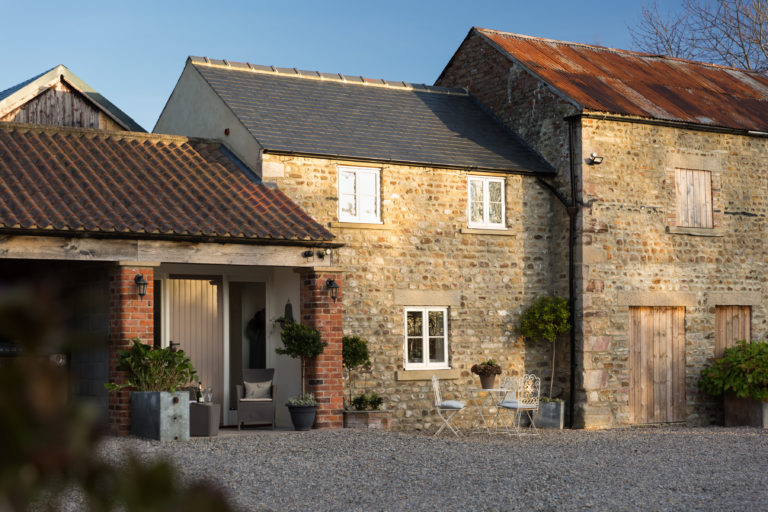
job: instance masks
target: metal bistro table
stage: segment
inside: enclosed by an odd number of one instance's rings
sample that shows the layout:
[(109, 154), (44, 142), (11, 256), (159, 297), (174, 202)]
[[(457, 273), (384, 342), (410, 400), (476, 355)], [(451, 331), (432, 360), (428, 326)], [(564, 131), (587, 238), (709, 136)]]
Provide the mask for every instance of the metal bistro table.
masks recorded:
[(478, 417), (475, 421), (472, 428), (472, 433), (479, 433), (484, 432), (490, 435), (492, 432), (491, 427), (498, 433), (498, 421), (505, 421), (500, 415), (497, 403), (503, 399), (510, 390), (503, 388), (469, 388), (470, 402), (474, 407), (477, 412)]

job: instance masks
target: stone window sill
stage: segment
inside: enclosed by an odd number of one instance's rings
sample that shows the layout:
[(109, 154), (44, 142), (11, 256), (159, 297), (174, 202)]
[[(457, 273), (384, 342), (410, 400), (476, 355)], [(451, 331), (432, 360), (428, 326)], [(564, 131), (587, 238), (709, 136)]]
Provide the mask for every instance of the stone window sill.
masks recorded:
[(456, 369), (437, 369), (433, 370), (396, 370), (395, 381), (422, 381), (431, 380), (433, 375), (437, 375), (440, 380), (454, 380), (460, 378), (460, 370)]
[(670, 234), (676, 234), (693, 236), (714, 237), (720, 237), (724, 236), (721, 228), (700, 228), (668, 225), (666, 228), (666, 232)]
[(357, 229), (380, 230), (392, 230), (392, 225), (369, 223), (339, 222), (329, 222), (328, 226), (332, 228), (351, 229)]
[(516, 233), (508, 229), (488, 229), (466, 228), (462, 228), (458, 231), (462, 234), (488, 235), (501, 236), (515, 236)]

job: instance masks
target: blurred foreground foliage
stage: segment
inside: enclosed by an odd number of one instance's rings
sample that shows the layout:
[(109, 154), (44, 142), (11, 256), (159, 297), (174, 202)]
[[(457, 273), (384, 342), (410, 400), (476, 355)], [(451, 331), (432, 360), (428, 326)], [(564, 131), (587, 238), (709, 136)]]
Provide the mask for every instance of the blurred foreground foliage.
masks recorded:
[(0, 339), (13, 341), (21, 348), (20, 356), (0, 358), (0, 511), (60, 510), (62, 497), (80, 493), (86, 510), (103, 511), (233, 511), (220, 490), (209, 482), (183, 482), (174, 467), (166, 461), (143, 463), (135, 456), (128, 454), (119, 466), (108, 463), (96, 457), (96, 447), (103, 434), (102, 428), (96, 420), (96, 411), (70, 399), (67, 369), (51, 362), (50, 354), (65, 354), (73, 347), (82, 346), (82, 340), (68, 339), (57, 302), (44, 290), (20, 287), (0, 290)]

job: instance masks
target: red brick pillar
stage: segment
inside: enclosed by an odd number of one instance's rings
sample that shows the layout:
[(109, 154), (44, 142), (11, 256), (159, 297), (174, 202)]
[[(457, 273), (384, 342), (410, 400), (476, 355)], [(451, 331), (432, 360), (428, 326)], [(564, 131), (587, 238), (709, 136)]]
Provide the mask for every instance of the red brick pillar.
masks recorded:
[[(342, 302), (343, 288), (340, 270), (316, 269), (303, 270), (300, 277), (301, 323), (319, 330), (324, 342), (328, 344), (321, 355), (307, 362), (305, 370), (305, 383), (307, 391), (314, 394), (319, 404), (315, 424), (315, 428), (343, 428), (342, 337)], [(326, 286), (327, 279), (333, 279), (339, 286), (337, 299), (334, 303)]]
[[(117, 265), (110, 270), (109, 287), (109, 381), (118, 383), (125, 382), (125, 372), (118, 370), (118, 351), (129, 348), (132, 344), (132, 340), (138, 337), (145, 344), (152, 344), (154, 336), (153, 299), (153, 283), (154, 269), (150, 267), (127, 265)], [(130, 434), (130, 391), (119, 391), (109, 393), (109, 430), (112, 435), (124, 436)], [(141, 274), (148, 283), (147, 292), (143, 298), (139, 297), (134, 279), (137, 274)]]

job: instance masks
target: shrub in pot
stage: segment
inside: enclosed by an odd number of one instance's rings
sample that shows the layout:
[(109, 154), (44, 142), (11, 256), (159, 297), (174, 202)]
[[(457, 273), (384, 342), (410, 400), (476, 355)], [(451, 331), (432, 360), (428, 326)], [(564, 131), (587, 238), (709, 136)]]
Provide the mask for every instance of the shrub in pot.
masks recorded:
[(367, 341), (357, 336), (344, 336), (342, 339), (342, 359), (343, 367), (347, 370), (348, 384), (348, 402), (351, 403), (352, 399), (352, 371), (364, 367), (370, 367), (371, 363)]
[[(321, 354), (327, 345), (321, 338), (320, 333), (315, 329), (299, 323), (287, 323), (280, 334), (284, 346), (275, 349), (278, 354), (301, 359), (301, 395), (291, 398), (286, 404), (290, 412), (293, 425), (296, 430), (309, 430), (314, 422), (317, 409), (317, 403), (314, 396), (305, 392), (305, 373), (306, 361)], [(305, 426), (309, 420), (309, 427)]]
[(715, 361), (712, 366), (702, 370), (699, 383), (702, 390), (712, 396), (724, 396), (725, 426), (738, 426), (743, 425), (768, 427), (768, 343), (740, 341), (734, 346), (725, 349), (723, 356)]
[(174, 351), (170, 347), (155, 349), (136, 338), (129, 350), (119, 351), (118, 356), (119, 369), (128, 373), (125, 383), (108, 383), (104, 386), (111, 391), (131, 389), (131, 434), (163, 441), (189, 439), (189, 392), (183, 389), (192, 383), (196, 377), (196, 372), (188, 356), (182, 350)]
[(482, 388), (487, 389), (493, 388), (496, 376), (497, 375), (501, 374), (501, 367), (492, 359), (488, 359), (490, 360), (471, 366), (471, 372), (478, 375), (480, 378)]
[(344, 418), (344, 428), (390, 430), (392, 421), (392, 411), (380, 410), (383, 400), (377, 393), (373, 392), (369, 394), (362, 393), (350, 401), (350, 409), (345, 411)]

